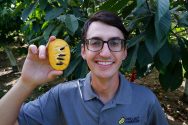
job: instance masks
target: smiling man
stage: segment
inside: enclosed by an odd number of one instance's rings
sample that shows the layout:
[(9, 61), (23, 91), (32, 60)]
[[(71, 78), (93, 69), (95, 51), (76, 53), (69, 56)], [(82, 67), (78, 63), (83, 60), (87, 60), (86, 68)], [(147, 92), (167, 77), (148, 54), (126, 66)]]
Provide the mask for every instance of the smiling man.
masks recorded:
[[(29, 52), (23, 67), (22, 74), (16, 85), (0, 100), (0, 121), (1, 125), (13, 125), (11, 124), (20, 125), (168, 125), (167, 121), (160, 105), (155, 95), (147, 88), (127, 81), (123, 75), (118, 71), (121, 65), (123, 60), (126, 59), (127, 55), (126, 41), (128, 36), (128, 33), (124, 27), (122, 22), (119, 17), (112, 13), (107, 11), (100, 11), (92, 16), (85, 24), (83, 30), (83, 41), (81, 51), (81, 55), (87, 62), (90, 71), (85, 78), (67, 82), (56, 86), (35, 100), (27, 103), (23, 104), (25, 100), (36, 87), (53, 79), (57, 76), (62, 74), (62, 71), (54, 71), (49, 65), (45, 46), (41, 46), (38, 48), (34, 45), (29, 46)], [(52, 36), (48, 41), (52, 41), (56, 38)]]

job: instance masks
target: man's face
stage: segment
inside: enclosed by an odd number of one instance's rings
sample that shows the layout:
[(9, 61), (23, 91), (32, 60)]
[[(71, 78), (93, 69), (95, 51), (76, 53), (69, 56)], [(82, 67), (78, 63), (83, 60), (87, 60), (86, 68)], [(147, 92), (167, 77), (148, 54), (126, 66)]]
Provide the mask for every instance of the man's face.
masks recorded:
[[(94, 52), (90, 50), (87, 49), (86, 45), (82, 46), (82, 50), (81, 52), (83, 59), (85, 59), (91, 71), (92, 75), (93, 75), (99, 78), (111, 78), (116, 75), (118, 75), (118, 71), (120, 66), (121, 66), (122, 62), (126, 57), (127, 56), (127, 52), (124, 48), (117, 52), (111, 52), (107, 44), (108, 43), (104, 43), (103, 48), (100, 50), (96, 52)], [(99, 39), (105, 41), (107, 41), (113, 39), (124, 39), (124, 37), (121, 31), (117, 28), (113, 26), (108, 25), (98, 21), (94, 22), (92, 22), (89, 27), (86, 35), (86, 39)]]

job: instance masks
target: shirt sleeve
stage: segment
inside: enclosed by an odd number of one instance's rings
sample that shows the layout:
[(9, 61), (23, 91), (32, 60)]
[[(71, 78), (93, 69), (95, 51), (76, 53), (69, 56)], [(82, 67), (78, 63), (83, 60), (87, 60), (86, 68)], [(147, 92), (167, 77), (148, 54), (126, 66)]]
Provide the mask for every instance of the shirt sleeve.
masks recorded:
[(155, 96), (155, 101), (153, 105), (152, 105), (148, 116), (149, 116), (148, 120), (147, 124), (148, 122), (148, 125), (168, 125), (168, 122), (163, 110), (162, 109), (162, 108), (157, 98)]
[(40, 124), (50, 125), (54, 124), (55, 125), (59, 125), (61, 115), (61, 111), (58, 94), (58, 90), (57, 87), (55, 88), (53, 88), (46, 93), (41, 96), (35, 100), (22, 105), (18, 119), (19, 125), (42, 125)]

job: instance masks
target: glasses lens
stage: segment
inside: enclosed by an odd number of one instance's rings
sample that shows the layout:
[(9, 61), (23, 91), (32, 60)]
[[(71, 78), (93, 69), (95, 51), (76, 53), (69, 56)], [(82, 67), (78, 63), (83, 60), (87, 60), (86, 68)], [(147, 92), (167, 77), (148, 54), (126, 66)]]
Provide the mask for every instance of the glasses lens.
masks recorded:
[(101, 50), (101, 49), (103, 45), (103, 41), (98, 39), (89, 39), (88, 42), (87, 46), (88, 44), (88, 49), (92, 51), (97, 51)]
[(122, 47), (122, 42), (124, 41), (119, 39), (115, 39), (113, 40), (109, 40), (108, 44), (111, 51), (121, 51)]

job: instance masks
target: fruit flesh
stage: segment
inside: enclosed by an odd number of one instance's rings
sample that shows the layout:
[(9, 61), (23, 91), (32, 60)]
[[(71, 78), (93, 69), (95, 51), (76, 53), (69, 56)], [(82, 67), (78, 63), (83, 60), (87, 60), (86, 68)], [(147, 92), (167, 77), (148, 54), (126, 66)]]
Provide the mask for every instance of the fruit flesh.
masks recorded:
[(69, 46), (66, 41), (65, 41), (61, 39), (55, 39), (54, 41), (50, 41), (47, 46), (48, 48), (48, 53), (50, 65), (51, 65), (53, 69), (58, 70), (64, 70), (68, 67), (70, 60), (70, 50)]

